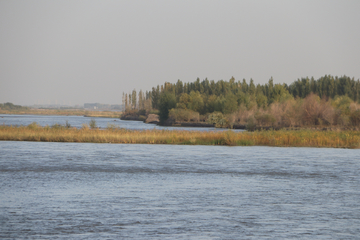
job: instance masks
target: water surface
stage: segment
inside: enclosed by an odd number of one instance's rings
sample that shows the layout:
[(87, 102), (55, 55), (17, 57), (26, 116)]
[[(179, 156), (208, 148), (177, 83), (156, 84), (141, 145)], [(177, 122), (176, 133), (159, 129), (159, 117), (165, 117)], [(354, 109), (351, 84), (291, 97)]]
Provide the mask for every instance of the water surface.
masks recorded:
[(340, 149), (248, 147), (201, 146), (147, 145), (68, 143), (15, 142), (1, 141), (0, 149), (0, 238), (59, 239), (75, 238), (80, 239), (118, 238), (133, 239), (357, 239), (360, 232), (360, 150)]
[[(93, 117), (93, 118), (81, 116), (66, 116), (44, 115), (20, 115), (0, 114), (0, 124), (10, 126), (26, 126), (34, 122), (35, 122), (42, 126), (51, 126), (55, 124), (65, 125), (67, 123), (71, 125), (72, 127), (81, 128), (83, 124), (89, 124), (91, 120), (95, 120), (97, 125), (100, 129), (104, 129), (111, 125), (121, 128), (129, 129), (134, 130), (146, 130), (157, 129), (174, 130), (197, 131), (225, 131), (229, 130), (224, 128), (204, 127), (178, 127), (158, 126), (154, 124), (147, 124), (141, 121), (125, 121), (118, 118), (109, 118)], [(231, 129), (231, 131), (241, 132), (245, 130), (237, 129)]]

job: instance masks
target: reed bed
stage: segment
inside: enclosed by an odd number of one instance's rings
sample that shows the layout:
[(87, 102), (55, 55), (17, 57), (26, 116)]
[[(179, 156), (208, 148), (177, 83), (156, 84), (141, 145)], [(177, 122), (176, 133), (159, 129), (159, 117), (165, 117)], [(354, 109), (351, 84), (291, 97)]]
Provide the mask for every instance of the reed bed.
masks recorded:
[(194, 131), (172, 130), (138, 130), (116, 129), (104, 129), (106, 130), (84, 128), (80, 129), (74, 128), (61, 128), (41, 127), (35, 124), (31, 124), (27, 126), (14, 127), (10, 126), (0, 126), (0, 140), (9, 141), (32, 141), (55, 142), (113, 143), (134, 144), (175, 144), (198, 145), (216, 145), (239, 146), (266, 146), (289, 147), (320, 147), (343, 148), (360, 148), (360, 131), (330, 131), (296, 130), (265, 131), (245, 132), (221, 131)]

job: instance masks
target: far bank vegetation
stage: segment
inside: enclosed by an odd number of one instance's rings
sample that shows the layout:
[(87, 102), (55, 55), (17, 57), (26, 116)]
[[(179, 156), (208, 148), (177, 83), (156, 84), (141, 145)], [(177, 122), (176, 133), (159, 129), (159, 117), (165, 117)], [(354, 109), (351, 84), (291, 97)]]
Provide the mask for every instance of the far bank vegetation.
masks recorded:
[(228, 81), (221, 80), (217, 81), (205, 79), (200, 81), (199, 77), (195, 82), (183, 83), (180, 79), (174, 84), (167, 82), (163, 85), (154, 87), (149, 91), (143, 92), (134, 90), (130, 93), (123, 93), (123, 104), (126, 110), (124, 115), (130, 119), (145, 120), (149, 113), (158, 113), (160, 124), (171, 125), (177, 122), (200, 122), (213, 124), (217, 127), (238, 128), (245, 127), (249, 130), (264, 128), (278, 129), (283, 128), (325, 128), (358, 129), (360, 125), (360, 81), (346, 76), (336, 77), (326, 75), (316, 80), (312, 78), (301, 78), (289, 85), (285, 84), (274, 84), (273, 77), (264, 85), (256, 84), (250, 79), (249, 84), (245, 79), (237, 82), (233, 77)]
[(97, 117), (115, 118), (119, 118), (121, 114), (121, 112), (113, 111), (100, 111), (80, 109), (34, 109), (29, 107), (25, 107), (20, 105), (16, 105), (12, 103), (8, 102), (6, 103), (0, 103), (0, 114), (19, 114), (42, 115), (55, 115), (74, 116)]

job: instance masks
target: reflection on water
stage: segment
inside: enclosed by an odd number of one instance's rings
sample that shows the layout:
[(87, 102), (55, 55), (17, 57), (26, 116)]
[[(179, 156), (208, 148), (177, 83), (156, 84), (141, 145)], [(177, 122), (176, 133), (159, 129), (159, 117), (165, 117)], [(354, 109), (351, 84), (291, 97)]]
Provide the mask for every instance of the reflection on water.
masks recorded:
[[(102, 128), (106, 128), (110, 124), (115, 125), (121, 128), (136, 130), (156, 129), (177, 130), (186, 130), (209, 131), (218, 131), (229, 130), (227, 129), (208, 128), (184, 127), (165, 127), (159, 126), (152, 124), (147, 124), (140, 121), (125, 121), (118, 119), (114, 118), (91, 118), (87, 117), (79, 116), (57, 116), (35, 115), (16, 115), (0, 114), (0, 124), (6, 125), (21, 126), (21, 125), (26, 126), (32, 123), (32, 122), (36, 122), (42, 126), (58, 124), (65, 125), (67, 121), (72, 127), (81, 128), (83, 124), (88, 124), (93, 119), (95, 120), (98, 127)], [(244, 131), (234, 129), (231, 131)]]
[(193, 239), (266, 239), (291, 238), (352, 239), (357, 238), (360, 231), (360, 150), (342, 149), (196, 146), (103, 144), (23, 142), (5, 142), (0, 142), (0, 238), (29, 238), (33, 239), (66, 238), (97, 238), (164, 239), (174, 238)]

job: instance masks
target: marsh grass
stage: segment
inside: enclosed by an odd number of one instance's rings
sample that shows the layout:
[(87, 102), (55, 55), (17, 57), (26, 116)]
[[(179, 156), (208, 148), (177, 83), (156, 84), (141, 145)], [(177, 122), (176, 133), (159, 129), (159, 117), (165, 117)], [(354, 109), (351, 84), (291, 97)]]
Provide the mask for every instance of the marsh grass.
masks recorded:
[(290, 147), (320, 147), (343, 148), (360, 148), (360, 131), (330, 131), (296, 130), (265, 131), (245, 132), (221, 131), (195, 131), (173, 130), (132, 130), (109, 127), (105, 130), (95, 129), (91, 129), (87, 124), (81, 128), (53, 127), (41, 127), (37, 123), (33, 123), (27, 126), (14, 127), (10, 126), (0, 126), (0, 140), (13, 141), (34, 141), (57, 142), (81, 142), (104, 143), (119, 143), (158, 144), (175, 144), (198, 145), (215, 145), (238, 146), (267, 146)]

